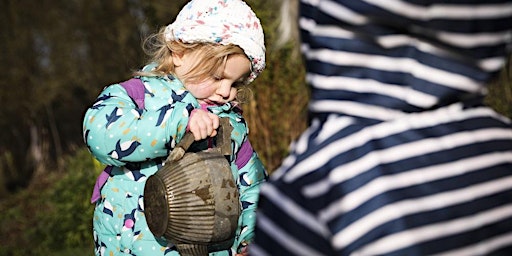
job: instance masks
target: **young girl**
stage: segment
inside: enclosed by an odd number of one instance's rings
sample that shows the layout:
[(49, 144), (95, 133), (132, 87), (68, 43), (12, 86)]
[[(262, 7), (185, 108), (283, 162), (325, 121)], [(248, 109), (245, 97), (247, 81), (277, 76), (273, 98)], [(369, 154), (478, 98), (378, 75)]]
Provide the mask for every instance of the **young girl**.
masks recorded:
[(215, 255), (229, 255), (246, 252), (245, 246), (252, 240), (255, 221), (254, 211), (258, 197), (260, 183), (266, 179), (267, 175), (261, 162), (249, 143), (247, 126), (237, 103), (237, 91), (254, 80), (265, 67), (265, 52), (263, 31), (260, 22), (248, 5), (239, 0), (195, 0), (189, 2), (181, 11), (174, 22), (147, 40), (152, 61), (136, 74), (145, 88), (143, 109), (139, 109), (127, 92), (120, 84), (114, 84), (105, 88), (91, 107), (86, 112), (83, 124), (84, 139), (92, 154), (101, 162), (107, 165), (110, 170), (102, 173), (96, 184), (92, 200), (96, 204), (93, 223), (96, 255), (179, 255), (177, 248), (162, 238), (154, 237), (148, 228), (144, 214), (143, 193), (146, 179), (160, 168), (166, 157), (187, 131), (191, 132), (197, 141), (192, 146), (198, 150), (207, 149), (211, 144), (218, 128), (220, 117), (228, 117), (233, 128), (231, 135), (233, 154), (229, 160), (239, 190), (242, 209), (234, 244), (230, 250), (211, 253)]

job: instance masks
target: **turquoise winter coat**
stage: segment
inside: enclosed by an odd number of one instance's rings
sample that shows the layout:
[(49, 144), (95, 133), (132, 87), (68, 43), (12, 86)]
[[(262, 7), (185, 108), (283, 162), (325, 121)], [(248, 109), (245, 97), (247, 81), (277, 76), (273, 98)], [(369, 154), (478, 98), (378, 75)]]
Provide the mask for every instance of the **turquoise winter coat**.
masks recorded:
[[(145, 109), (139, 110), (134, 102), (120, 84), (115, 84), (105, 87), (94, 104), (86, 111), (83, 123), (84, 139), (90, 151), (101, 163), (113, 166), (110, 176), (101, 189), (101, 197), (96, 203), (93, 222), (96, 253), (98, 255), (179, 255), (174, 246), (161, 238), (155, 238), (149, 230), (144, 216), (143, 193), (146, 179), (157, 171), (169, 153), (185, 134), (190, 114), (193, 109), (204, 107), (188, 92), (180, 81), (171, 76), (161, 77), (145, 77), (140, 77), (145, 87)], [(258, 156), (248, 143), (248, 128), (239, 108), (235, 107), (228, 103), (222, 106), (210, 106), (206, 108), (221, 117), (229, 117), (233, 130), (231, 136), (234, 155), (230, 159), (231, 169), (239, 188), (242, 211), (232, 251), (217, 252), (211, 255), (229, 255), (240, 249), (242, 244), (252, 241), (255, 222), (255, 210), (259, 192), (259, 186), (268, 176)], [(249, 145), (251, 152), (248, 159), (241, 165), (236, 161), (239, 151), (244, 143)], [(207, 141), (194, 143), (193, 147), (200, 150), (207, 149)], [(153, 67), (149, 66), (145, 70)]]

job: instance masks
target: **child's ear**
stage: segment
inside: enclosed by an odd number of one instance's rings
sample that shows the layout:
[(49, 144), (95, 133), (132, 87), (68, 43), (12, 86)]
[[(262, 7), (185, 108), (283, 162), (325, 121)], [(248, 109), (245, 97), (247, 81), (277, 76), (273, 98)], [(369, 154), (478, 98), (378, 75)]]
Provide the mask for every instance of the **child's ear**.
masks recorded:
[(182, 65), (183, 65), (183, 58), (184, 54), (182, 53), (177, 53), (173, 52), (172, 55), (173, 60), (173, 64), (178, 67)]

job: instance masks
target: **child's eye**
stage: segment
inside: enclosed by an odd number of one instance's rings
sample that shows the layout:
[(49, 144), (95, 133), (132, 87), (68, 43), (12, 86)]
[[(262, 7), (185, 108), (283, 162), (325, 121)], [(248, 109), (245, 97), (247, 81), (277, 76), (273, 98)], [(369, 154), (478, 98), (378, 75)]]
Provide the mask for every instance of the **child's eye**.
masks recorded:
[(215, 76), (217, 75), (213, 76), (214, 80), (219, 81), (223, 79), (221, 76)]

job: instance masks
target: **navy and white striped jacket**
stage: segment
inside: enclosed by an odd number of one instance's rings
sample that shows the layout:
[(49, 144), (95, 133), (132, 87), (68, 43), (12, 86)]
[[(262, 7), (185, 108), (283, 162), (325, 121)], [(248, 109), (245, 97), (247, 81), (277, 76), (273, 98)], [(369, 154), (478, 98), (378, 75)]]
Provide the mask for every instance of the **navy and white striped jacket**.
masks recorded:
[(512, 122), (482, 104), (487, 85), (505, 64), (512, 37), (512, 1), (498, 0), (301, 0), (299, 22), (303, 53), (306, 59), (307, 81), (311, 86), (310, 112), (312, 124), (292, 146), (290, 154), (262, 188), (258, 211), (255, 242), (250, 248), (252, 255), (512, 255)]

